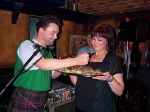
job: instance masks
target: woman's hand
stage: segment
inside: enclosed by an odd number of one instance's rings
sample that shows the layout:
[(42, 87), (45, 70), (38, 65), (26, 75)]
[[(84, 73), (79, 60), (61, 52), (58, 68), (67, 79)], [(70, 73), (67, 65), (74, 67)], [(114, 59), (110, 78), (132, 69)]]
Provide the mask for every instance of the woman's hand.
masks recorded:
[(113, 77), (111, 73), (110, 75), (110, 72), (102, 72), (104, 73), (96, 74), (98, 76), (93, 77), (93, 79), (102, 80), (106, 81), (111, 82), (113, 81)]
[(92, 78), (94, 79), (107, 81), (109, 85), (111, 88), (111, 89), (116, 95), (121, 96), (123, 94), (124, 88), (123, 74), (119, 73), (117, 73), (112, 76), (109, 72), (104, 72), (106, 73), (102, 73), (98, 75), (95, 77)]

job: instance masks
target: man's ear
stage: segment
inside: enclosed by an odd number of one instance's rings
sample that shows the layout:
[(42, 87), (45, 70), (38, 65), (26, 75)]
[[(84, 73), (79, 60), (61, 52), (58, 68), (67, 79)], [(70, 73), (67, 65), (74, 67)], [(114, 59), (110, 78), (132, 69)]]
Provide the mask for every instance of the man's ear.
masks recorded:
[(39, 32), (43, 32), (44, 30), (44, 28), (39, 28)]

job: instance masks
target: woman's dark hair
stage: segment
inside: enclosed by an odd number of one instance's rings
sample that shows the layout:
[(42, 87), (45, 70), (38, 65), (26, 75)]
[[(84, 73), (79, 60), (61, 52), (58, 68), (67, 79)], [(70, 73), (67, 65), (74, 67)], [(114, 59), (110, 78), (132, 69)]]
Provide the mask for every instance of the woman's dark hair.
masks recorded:
[(108, 42), (108, 50), (115, 50), (115, 46), (116, 32), (114, 28), (110, 25), (102, 24), (104, 25), (101, 25), (93, 29), (93, 31), (91, 33), (91, 38), (95, 36), (101, 37), (105, 38)]
[(39, 19), (39, 20), (36, 24), (36, 30), (38, 33), (39, 28), (43, 27), (41, 28), (47, 28), (50, 23), (54, 23), (58, 25), (59, 26), (63, 25), (62, 24), (61, 21), (58, 17), (54, 16), (44, 16)]

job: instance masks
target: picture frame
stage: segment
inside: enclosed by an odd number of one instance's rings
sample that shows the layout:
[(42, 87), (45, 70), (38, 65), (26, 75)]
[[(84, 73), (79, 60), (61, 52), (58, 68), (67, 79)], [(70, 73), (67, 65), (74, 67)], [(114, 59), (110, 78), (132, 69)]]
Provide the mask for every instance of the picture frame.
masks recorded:
[(69, 46), (69, 52), (70, 56), (76, 56), (78, 53), (80, 48), (87, 47), (89, 46), (88, 43), (87, 37), (88, 38), (86, 34), (72, 34), (70, 35)]

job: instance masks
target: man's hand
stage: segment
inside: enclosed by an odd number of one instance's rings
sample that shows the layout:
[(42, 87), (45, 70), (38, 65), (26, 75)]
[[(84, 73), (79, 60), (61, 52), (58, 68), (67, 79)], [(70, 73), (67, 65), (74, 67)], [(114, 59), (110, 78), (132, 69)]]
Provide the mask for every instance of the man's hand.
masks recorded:
[(78, 65), (84, 65), (88, 64), (89, 58), (89, 54), (87, 53), (80, 53), (76, 58), (76, 59), (78, 63)]

